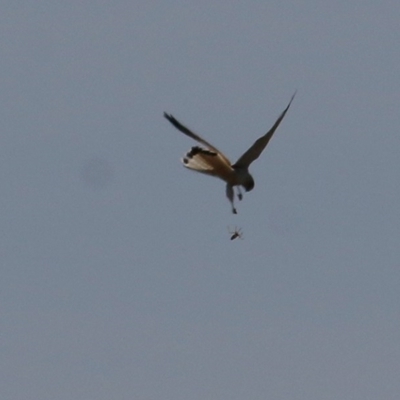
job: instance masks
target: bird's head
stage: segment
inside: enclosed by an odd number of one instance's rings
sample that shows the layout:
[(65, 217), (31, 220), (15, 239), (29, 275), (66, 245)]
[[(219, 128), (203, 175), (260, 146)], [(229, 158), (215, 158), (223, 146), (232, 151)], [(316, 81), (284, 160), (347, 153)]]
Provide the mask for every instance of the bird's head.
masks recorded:
[(247, 178), (246, 176), (246, 180), (243, 184), (244, 189), (248, 192), (252, 190), (254, 188), (255, 184), (254, 180), (250, 174), (248, 174)]

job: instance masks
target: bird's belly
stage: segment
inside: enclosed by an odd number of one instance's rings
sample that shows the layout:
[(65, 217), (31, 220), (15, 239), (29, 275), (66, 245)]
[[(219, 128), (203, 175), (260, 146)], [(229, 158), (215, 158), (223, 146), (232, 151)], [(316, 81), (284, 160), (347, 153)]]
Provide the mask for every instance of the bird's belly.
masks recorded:
[(252, 178), (248, 171), (246, 170), (238, 169), (234, 169), (236, 170), (233, 170), (229, 177), (229, 180), (226, 181), (232, 186), (237, 186), (242, 185), (240, 186), (245, 186), (246, 182), (247, 182), (252, 179)]

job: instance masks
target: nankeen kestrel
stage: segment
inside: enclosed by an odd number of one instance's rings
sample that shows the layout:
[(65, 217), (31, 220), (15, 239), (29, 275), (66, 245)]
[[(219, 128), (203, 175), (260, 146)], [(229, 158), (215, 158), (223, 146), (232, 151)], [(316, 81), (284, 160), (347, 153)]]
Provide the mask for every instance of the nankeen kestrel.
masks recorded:
[(234, 192), (233, 187), (237, 186), (239, 200), (243, 199), (240, 189), (242, 185), (246, 192), (251, 191), (254, 187), (254, 180), (248, 169), (251, 163), (257, 159), (265, 148), (283, 119), (291, 104), (296, 93), (294, 93), (289, 103), (285, 109), (268, 132), (255, 141), (253, 145), (233, 164), (229, 160), (221, 151), (183, 125), (170, 114), (164, 113), (164, 117), (176, 128), (188, 136), (205, 146), (206, 148), (195, 146), (188, 151), (182, 160), (184, 166), (192, 170), (219, 178), (226, 182), (226, 195), (230, 202), (232, 207), (232, 211), (235, 215), (237, 212), (234, 206)]

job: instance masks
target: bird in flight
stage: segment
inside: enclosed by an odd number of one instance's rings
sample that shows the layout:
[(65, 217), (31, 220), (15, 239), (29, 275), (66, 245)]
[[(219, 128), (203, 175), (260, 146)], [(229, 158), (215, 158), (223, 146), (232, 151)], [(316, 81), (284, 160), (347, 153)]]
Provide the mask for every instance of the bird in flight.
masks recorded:
[(240, 186), (244, 188), (246, 192), (251, 191), (254, 187), (254, 180), (248, 169), (251, 163), (257, 159), (265, 148), (283, 119), (291, 104), (295, 96), (296, 91), (290, 100), (288, 105), (278, 118), (270, 130), (254, 142), (252, 146), (233, 164), (229, 160), (224, 154), (215, 147), (182, 124), (170, 114), (164, 113), (164, 117), (177, 129), (201, 144), (206, 147), (195, 146), (190, 149), (182, 159), (183, 164), (185, 167), (195, 171), (222, 179), (226, 184), (226, 195), (230, 202), (233, 214), (238, 214), (234, 205), (234, 188), (236, 185), (238, 199), (242, 200), (242, 194)]

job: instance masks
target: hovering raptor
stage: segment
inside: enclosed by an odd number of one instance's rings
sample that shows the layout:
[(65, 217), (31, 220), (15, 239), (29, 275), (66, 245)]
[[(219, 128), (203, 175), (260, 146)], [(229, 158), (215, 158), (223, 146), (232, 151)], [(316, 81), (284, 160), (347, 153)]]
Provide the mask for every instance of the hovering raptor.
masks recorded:
[(242, 197), (240, 186), (244, 188), (246, 192), (251, 191), (254, 187), (254, 180), (248, 169), (251, 163), (257, 159), (265, 148), (287, 112), (295, 96), (295, 92), (286, 108), (281, 114), (272, 127), (266, 134), (257, 139), (251, 147), (233, 164), (229, 160), (224, 154), (215, 147), (182, 124), (170, 114), (164, 113), (164, 117), (177, 129), (186, 135), (197, 141), (205, 147), (195, 146), (190, 149), (182, 159), (184, 166), (198, 172), (220, 178), (226, 182), (226, 195), (231, 204), (233, 213), (238, 214), (234, 205), (234, 192), (233, 187), (237, 186), (238, 198), (240, 201)]

